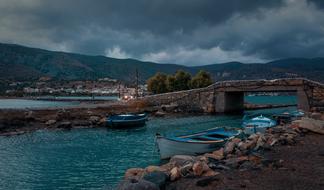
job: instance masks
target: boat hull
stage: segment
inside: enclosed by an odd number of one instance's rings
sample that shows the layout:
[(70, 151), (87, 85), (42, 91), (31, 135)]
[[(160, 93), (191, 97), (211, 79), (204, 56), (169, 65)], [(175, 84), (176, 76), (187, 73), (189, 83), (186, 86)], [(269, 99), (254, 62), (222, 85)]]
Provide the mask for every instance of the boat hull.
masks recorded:
[(253, 118), (249, 120), (243, 122), (242, 126), (245, 134), (250, 135), (256, 133), (265, 133), (267, 129), (273, 127), (277, 125), (277, 123), (276, 121), (269, 118), (267, 118), (263, 116), (259, 116), (254, 118)]
[(109, 127), (116, 128), (126, 128), (141, 127), (145, 125), (146, 121), (146, 119), (142, 119), (144, 120), (130, 121), (125, 121), (121, 122), (115, 121), (108, 121), (107, 124)]
[(121, 115), (113, 116), (108, 118), (106, 123), (108, 127), (117, 128), (126, 128), (139, 127), (144, 126), (147, 120), (147, 115), (145, 114), (136, 114), (138, 115), (133, 114), (130, 114), (126, 115)]
[(198, 155), (203, 153), (215, 151), (224, 145), (224, 141), (220, 142), (210, 143), (188, 142), (177, 141), (160, 136), (159, 136), (157, 136), (157, 143), (160, 154), (161, 159), (167, 159), (175, 155)]
[(259, 133), (257, 132), (261, 133), (265, 133), (268, 128), (271, 128), (269, 127), (245, 127), (244, 129), (244, 133), (248, 135), (254, 134), (255, 133)]

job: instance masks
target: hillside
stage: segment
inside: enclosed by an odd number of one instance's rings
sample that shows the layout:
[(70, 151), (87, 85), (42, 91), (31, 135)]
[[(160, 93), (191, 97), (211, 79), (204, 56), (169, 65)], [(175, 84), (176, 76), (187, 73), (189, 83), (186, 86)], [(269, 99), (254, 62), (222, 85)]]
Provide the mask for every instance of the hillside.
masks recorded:
[(324, 58), (307, 59), (303, 58), (285, 59), (271, 62), (264, 64), (245, 64), (237, 62), (233, 62), (221, 64), (217, 64), (195, 67), (189, 67), (173, 64), (159, 64), (151, 62), (144, 62), (132, 59), (118, 59), (101, 56), (91, 56), (71, 53), (57, 52), (9, 44), (0, 44), (0, 80), (8, 79), (13, 80), (26, 80), (37, 79), (42, 76), (49, 76), (55, 79), (66, 80), (93, 79), (106, 77), (115, 78), (123, 81), (130, 82), (134, 80), (136, 67), (139, 70), (142, 83), (157, 72), (172, 73), (180, 69), (187, 71), (191, 73), (195, 73), (201, 69), (209, 71), (215, 80), (250, 79), (256, 79), (263, 78), (267, 79), (283, 77), (303, 77), (324, 82)]

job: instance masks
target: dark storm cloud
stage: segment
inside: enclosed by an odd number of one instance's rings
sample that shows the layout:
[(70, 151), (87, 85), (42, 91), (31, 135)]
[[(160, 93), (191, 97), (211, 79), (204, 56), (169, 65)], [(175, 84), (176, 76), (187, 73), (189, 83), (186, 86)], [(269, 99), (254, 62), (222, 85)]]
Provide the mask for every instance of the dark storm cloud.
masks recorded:
[(324, 8), (324, 1), (322, 0), (308, 0), (309, 3), (314, 3), (317, 7), (322, 8)]
[(211, 0), (138, 0), (133, 1), (125, 0), (98, 0), (94, 1), (88, 0), (58, 0), (54, 1), (42, 1), (40, 6), (32, 12), (40, 19), (40, 23), (48, 26), (52, 24), (62, 26), (80, 26), (80, 24), (95, 24), (104, 27), (110, 27), (116, 29), (145, 30), (154, 31), (154, 33), (158, 33), (171, 32), (178, 29), (190, 30), (200, 25), (209, 24), (216, 24), (225, 20), (235, 13), (246, 13), (255, 12), (258, 8), (263, 7), (267, 8), (280, 5), (282, 0), (273, 0), (269, 1), (259, 0), (248, 0), (250, 1), (234, 0), (219, 1)]
[(301, 56), (311, 57), (322, 55), (324, 26), (323, 22), (322, 1), (316, 0), (249, 0), (245, 1), (239, 0), (136, 0), (59, 0), (0, 0), (0, 41), (16, 43), (44, 48), (90, 54), (103, 54), (123, 58), (129, 57), (160, 62), (171, 62), (183, 64), (206, 64), (218, 62), (235, 61), (256, 62), (286, 57)]

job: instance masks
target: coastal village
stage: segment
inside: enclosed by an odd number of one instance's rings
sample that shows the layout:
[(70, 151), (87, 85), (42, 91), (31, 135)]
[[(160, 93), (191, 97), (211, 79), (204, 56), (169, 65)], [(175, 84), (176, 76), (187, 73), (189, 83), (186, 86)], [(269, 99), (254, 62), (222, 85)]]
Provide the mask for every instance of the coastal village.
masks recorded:
[(117, 96), (121, 98), (134, 97), (137, 90), (138, 96), (143, 96), (148, 93), (147, 90), (147, 85), (140, 85), (136, 88), (134, 84), (127, 84), (117, 80), (117, 79), (104, 78), (100, 78), (96, 80), (81, 81), (61, 81), (53, 80), (48, 77), (42, 77), (37, 80), (32, 81), (16, 82), (7, 82), (6, 87), (2, 92), (2, 96), (15, 97), (23, 96), (28, 97), (51, 96)]

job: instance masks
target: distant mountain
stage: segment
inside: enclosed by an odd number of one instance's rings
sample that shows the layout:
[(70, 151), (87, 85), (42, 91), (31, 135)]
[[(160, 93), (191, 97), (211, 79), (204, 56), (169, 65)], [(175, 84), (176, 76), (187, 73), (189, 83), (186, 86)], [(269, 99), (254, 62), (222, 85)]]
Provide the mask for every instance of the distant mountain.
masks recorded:
[(40, 49), (26, 47), (18, 45), (0, 43), (0, 80), (33, 80), (43, 76), (48, 76), (60, 80), (75, 80), (94, 79), (108, 77), (118, 79), (126, 82), (130, 82), (134, 81), (135, 75), (135, 70), (138, 69), (142, 83), (157, 72), (161, 72), (170, 74), (180, 69), (187, 71), (193, 74), (202, 69), (210, 72), (215, 80), (252, 79), (269, 79), (287, 77), (304, 77), (323, 82), (324, 80), (324, 58), (318, 58), (308, 59), (302, 58), (284, 59), (263, 64), (246, 64), (235, 62), (202, 66), (190, 67), (173, 64), (159, 64), (151, 62), (144, 62), (132, 59), (118, 59), (101, 56), (92, 56), (70, 53), (49, 51)]

